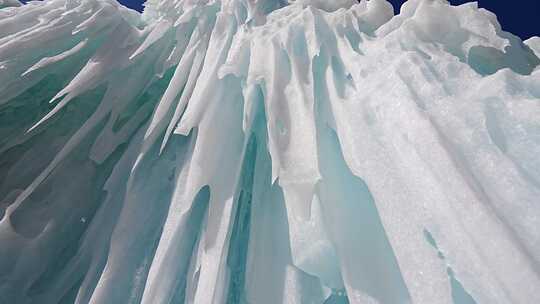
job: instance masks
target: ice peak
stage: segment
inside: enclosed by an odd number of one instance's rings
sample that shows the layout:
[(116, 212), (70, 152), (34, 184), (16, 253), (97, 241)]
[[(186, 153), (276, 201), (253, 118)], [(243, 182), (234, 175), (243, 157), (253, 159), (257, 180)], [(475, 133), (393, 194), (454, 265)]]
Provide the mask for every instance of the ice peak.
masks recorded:
[(0, 300), (6, 303), (155, 304), (178, 303), (245, 303), (268, 304), (295, 303), (433, 303), (540, 303), (540, 204), (540, 69), (540, 38), (523, 41), (501, 30), (494, 15), (471, 4), (452, 6), (441, 0), (409, 0), (395, 17), (390, 3), (384, 0), (359, 1), (337, 0), (149, 0), (143, 14), (121, 7), (115, 0), (49, 0), (0, 10)]

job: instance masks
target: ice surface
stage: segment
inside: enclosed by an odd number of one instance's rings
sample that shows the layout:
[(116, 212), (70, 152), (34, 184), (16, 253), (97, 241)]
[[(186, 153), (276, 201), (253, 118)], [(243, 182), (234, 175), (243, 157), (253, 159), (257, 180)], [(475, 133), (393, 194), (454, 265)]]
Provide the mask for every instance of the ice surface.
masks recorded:
[(173, 303), (387, 303), (540, 303), (540, 37), (524, 41), (500, 29), (496, 16), (472, 3), (453, 7), (443, 0), (408, 0), (396, 17), (387, 1), (259, 0), (149, 0), (143, 15), (125, 8), (113, 0), (50, 0), (17, 7), (18, 1), (2, 1), (0, 15), (0, 303), (158, 304)]
[(0, 8), (15, 7), (21, 6), (23, 4), (17, 0), (0, 0)]

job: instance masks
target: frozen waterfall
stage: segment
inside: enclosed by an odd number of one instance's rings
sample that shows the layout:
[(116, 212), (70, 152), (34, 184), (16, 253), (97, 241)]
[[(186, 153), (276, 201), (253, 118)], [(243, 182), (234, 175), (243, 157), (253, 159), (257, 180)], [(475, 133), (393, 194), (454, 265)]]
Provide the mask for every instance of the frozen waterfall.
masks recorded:
[(49, 0), (21, 5), (17, 0), (0, 0), (0, 304), (249, 304), (404, 304), (540, 304), (540, 37), (524, 41), (500, 28), (495, 15), (471, 3), (453, 7), (443, 0), (408, 0), (395, 17), (390, 3), (379, 0), (149, 0), (142, 15), (111, 0)]

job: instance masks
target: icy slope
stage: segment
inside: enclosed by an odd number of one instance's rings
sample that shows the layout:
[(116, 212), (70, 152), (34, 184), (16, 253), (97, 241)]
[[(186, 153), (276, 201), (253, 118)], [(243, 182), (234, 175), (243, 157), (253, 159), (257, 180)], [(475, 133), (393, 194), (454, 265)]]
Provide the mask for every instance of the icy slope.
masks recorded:
[(22, 5), (22, 3), (17, 0), (1, 0), (0, 3), (0, 8), (13, 7), (17, 7)]
[(0, 303), (85, 303), (100, 304), (147, 303), (361, 303), (540, 303), (540, 38), (523, 41), (502, 31), (495, 16), (472, 3), (455, 7), (440, 0), (409, 0), (395, 17), (390, 4), (383, 0), (362, 1), (208, 0), (150, 0), (142, 16), (110, 0), (50, 0), (0, 9)]

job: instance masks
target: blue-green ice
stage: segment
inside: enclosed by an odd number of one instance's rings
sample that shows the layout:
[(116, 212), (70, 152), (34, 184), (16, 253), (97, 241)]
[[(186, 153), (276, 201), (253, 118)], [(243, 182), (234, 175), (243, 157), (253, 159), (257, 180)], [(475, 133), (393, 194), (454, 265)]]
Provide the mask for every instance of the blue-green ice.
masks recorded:
[(386, 0), (149, 0), (142, 15), (119, 5), (115, 0), (49, 0), (21, 5), (15, 0), (0, 0), (0, 304), (348, 304), (531, 304), (540, 302), (540, 37), (524, 40), (501, 30), (495, 15), (470, 3), (453, 7), (443, 0), (408, 0), (396, 16)]

